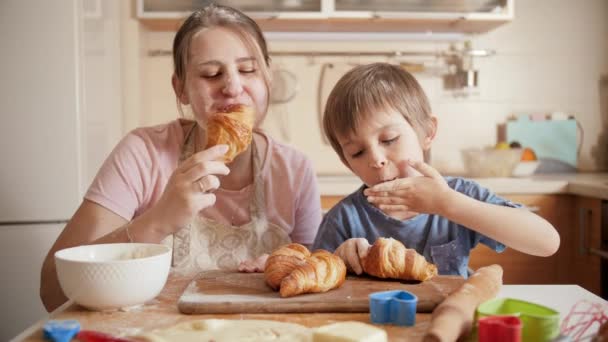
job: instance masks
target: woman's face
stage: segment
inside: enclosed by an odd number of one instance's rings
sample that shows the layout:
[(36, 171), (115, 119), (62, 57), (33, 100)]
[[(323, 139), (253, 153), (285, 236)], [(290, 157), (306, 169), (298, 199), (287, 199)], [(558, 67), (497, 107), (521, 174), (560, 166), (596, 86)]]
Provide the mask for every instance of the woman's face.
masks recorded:
[(338, 136), (338, 141), (342, 148), (347, 165), (367, 186), (371, 186), (398, 178), (405, 178), (419, 175), (419, 173), (407, 164), (407, 160), (423, 161), (423, 151), (429, 148), (434, 136), (424, 137), (421, 142), (414, 129), (400, 113), (394, 110), (377, 111), (363, 120), (357, 128), (357, 133), (346, 136)]
[(216, 27), (211, 29), (203, 30), (194, 35), (191, 42), (183, 92), (179, 98), (184, 105), (191, 105), (196, 120), (202, 125), (206, 125), (207, 119), (211, 114), (221, 111), (229, 105), (240, 104), (252, 107), (256, 110), (256, 126), (260, 124), (267, 110), (267, 88), (258, 63), (253, 52), (249, 50), (239, 35), (228, 29), (220, 27)]

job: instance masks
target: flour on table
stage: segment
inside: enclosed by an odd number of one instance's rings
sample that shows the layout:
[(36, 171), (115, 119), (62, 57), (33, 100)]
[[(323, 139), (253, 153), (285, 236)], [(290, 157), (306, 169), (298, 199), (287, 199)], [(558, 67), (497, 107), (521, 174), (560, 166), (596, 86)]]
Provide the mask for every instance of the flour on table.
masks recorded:
[(212, 341), (216, 342), (229, 341), (283, 341), (306, 342), (387, 342), (387, 333), (382, 329), (372, 325), (353, 321), (339, 322), (315, 328), (308, 328), (299, 324), (267, 320), (234, 320), (208, 319), (181, 323), (166, 329), (160, 329), (132, 337), (149, 342), (158, 342), (181, 341), (185, 342), (198, 341)]
[(277, 341), (312, 342), (312, 333), (310, 329), (299, 324), (265, 320), (231, 320), (209, 319), (182, 323), (166, 329), (155, 330), (149, 333), (135, 336), (136, 338), (151, 342), (158, 342), (181, 341), (185, 342), (196, 341), (208, 341), (212, 340), (216, 342), (227, 341)]
[(388, 340), (386, 331), (373, 325), (352, 321), (348, 321), (344, 322), (339, 322), (323, 326), (313, 329), (313, 342), (385, 342)]

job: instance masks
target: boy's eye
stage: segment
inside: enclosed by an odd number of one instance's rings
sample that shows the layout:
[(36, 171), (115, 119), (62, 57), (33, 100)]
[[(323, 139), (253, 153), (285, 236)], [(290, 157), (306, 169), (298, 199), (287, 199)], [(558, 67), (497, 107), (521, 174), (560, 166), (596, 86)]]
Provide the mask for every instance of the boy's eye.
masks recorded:
[(358, 151), (354, 153), (351, 154), (351, 158), (355, 158), (360, 157), (363, 153), (365, 151), (361, 150), (359, 151)]
[(396, 136), (396, 137), (389, 139), (382, 140), (382, 143), (386, 145), (390, 145), (395, 142), (400, 138), (400, 136)]

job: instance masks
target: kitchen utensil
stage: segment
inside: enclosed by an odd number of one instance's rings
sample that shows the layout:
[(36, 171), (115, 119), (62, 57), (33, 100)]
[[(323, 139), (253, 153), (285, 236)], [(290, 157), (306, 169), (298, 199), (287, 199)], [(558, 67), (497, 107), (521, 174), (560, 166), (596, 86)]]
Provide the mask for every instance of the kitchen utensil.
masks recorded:
[(501, 266), (495, 264), (479, 268), (472, 276), (467, 279), (465, 283), (452, 293), (433, 311), (430, 326), (424, 338), (424, 341), (455, 341), (473, 330), (473, 318), (476, 307), (481, 303), (496, 296), (501, 288), (503, 271)]
[(271, 104), (283, 104), (289, 102), (297, 95), (298, 89), (298, 85), (297, 76), (292, 72), (282, 67), (277, 67), (272, 70), (272, 87), (270, 95), (270, 100)]
[[(324, 132), (323, 127), (323, 116), (326, 102), (329, 95), (340, 78), (347, 72), (357, 65), (352, 63), (325, 63), (321, 65), (317, 89), (317, 116), (320, 132)], [(324, 133), (321, 133), (322, 140), (325, 145), (330, 145), (329, 141)]]
[(521, 341), (521, 337), (522, 321), (516, 316), (491, 316), (487, 317), (483, 317), (478, 320), (478, 342), (517, 342)]
[(178, 302), (178, 308), (180, 312), (188, 314), (259, 313), (320, 312), (369, 312), (369, 294), (376, 292), (390, 290), (398, 290), (407, 291), (415, 295), (418, 299), (416, 308), (418, 312), (430, 312), (452, 292), (465, 281), (459, 276), (437, 276), (421, 283), (412, 282), (406, 283), (398, 281), (359, 276), (348, 276), (342, 286), (336, 289), (323, 293), (306, 294), (287, 298), (282, 298), (266, 284), (262, 273), (244, 273), (216, 270), (202, 272), (190, 283), (181, 296)]
[(608, 330), (608, 304), (603, 305), (586, 300), (581, 300), (574, 304), (564, 319), (561, 326), (561, 334), (568, 336), (575, 340), (583, 339), (593, 327), (600, 326), (599, 332), (601, 332), (603, 325)]
[(55, 258), (58, 278), (62, 289), (68, 298), (81, 305), (94, 310), (118, 309), (142, 304), (158, 295), (166, 282), (170, 267), (171, 257), (171, 249), (165, 245), (140, 243), (117, 243), (113, 244), (101, 244), (80, 246), (61, 250), (55, 253)]
[(76, 320), (49, 320), (44, 324), (43, 329), (43, 334), (45, 338), (54, 342), (67, 342), (71, 341), (74, 336), (80, 331), (80, 323)]
[(81, 342), (138, 342), (131, 339), (118, 337), (107, 334), (102, 332), (87, 330), (81, 330), (76, 336), (77, 340)]
[(376, 292), (369, 295), (369, 299), (370, 319), (372, 323), (379, 324), (392, 324), (404, 326), (415, 326), (417, 297), (408, 291), (397, 290), (395, 291), (390, 291)]
[(475, 316), (478, 321), (482, 317), (500, 315), (510, 315), (519, 317), (523, 324), (522, 333), (522, 341), (548, 341), (559, 336), (559, 312), (547, 307), (533, 303), (511, 298), (500, 298), (487, 301), (478, 306)]

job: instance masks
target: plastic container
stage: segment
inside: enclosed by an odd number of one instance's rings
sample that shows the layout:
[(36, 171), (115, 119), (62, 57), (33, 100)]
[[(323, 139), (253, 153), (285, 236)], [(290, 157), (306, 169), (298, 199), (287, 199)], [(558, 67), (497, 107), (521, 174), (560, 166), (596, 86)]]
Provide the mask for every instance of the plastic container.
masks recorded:
[(476, 321), (483, 317), (501, 315), (507, 315), (519, 317), (523, 325), (522, 330), (522, 341), (526, 342), (549, 341), (559, 336), (559, 312), (547, 307), (533, 303), (515, 299), (507, 298), (500, 298), (487, 301), (478, 306), (476, 313)]
[(484, 149), (468, 149), (462, 151), (462, 157), (466, 172), (468, 177), (510, 177), (521, 159), (522, 149), (501, 149), (488, 148)]
[(478, 319), (478, 342), (517, 342), (521, 341), (522, 327), (522, 321), (516, 316), (490, 316), (486, 317), (482, 317)]
[(369, 295), (370, 307), (370, 319), (372, 323), (381, 324), (393, 324), (403, 326), (411, 326), (415, 325), (416, 313), (416, 309), (418, 298), (412, 293), (405, 291), (396, 290), (396, 291), (375, 292)]

